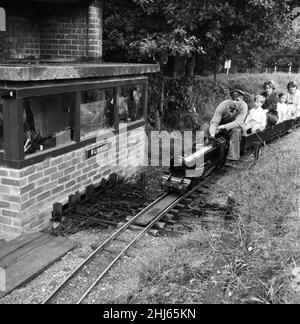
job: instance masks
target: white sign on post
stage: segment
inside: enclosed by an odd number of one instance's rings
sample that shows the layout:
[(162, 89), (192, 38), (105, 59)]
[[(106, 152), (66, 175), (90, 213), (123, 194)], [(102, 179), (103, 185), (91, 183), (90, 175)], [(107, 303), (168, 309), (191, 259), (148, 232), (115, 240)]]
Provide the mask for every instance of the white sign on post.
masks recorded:
[(4, 9), (0, 7), (0, 31), (6, 31), (6, 14)]
[(231, 60), (226, 60), (225, 63), (225, 69), (227, 69), (227, 74), (229, 74), (229, 70), (231, 67)]

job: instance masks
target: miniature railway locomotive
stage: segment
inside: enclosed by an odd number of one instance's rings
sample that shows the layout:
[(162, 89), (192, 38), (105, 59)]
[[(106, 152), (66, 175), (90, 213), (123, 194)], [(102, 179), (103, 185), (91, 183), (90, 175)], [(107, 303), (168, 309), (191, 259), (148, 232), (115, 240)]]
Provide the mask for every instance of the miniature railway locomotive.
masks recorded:
[[(194, 145), (193, 149), (194, 153), (184, 157), (175, 157), (172, 159), (168, 174), (162, 175), (162, 185), (167, 192), (174, 191), (185, 192), (190, 188), (195, 185), (216, 168), (221, 167), (224, 165), (228, 153), (229, 143), (228, 139), (222, 133), (214, 139), (212, 138), (207, 139), (208, 143), (204, 146), (198, 148)], [(256, 160), (259, 158), (261, 147), (268, 142), (281, 136), (289, 132), (293, 129), (300, 126), (300, 116), (299, 118), (288, 120), (268, 128), (261, 132), (257, 132), (249, 135), (242, 136), (241, 145), (241, 154), (245, 154), (247, 150), (254, 149), (254, 156)]]

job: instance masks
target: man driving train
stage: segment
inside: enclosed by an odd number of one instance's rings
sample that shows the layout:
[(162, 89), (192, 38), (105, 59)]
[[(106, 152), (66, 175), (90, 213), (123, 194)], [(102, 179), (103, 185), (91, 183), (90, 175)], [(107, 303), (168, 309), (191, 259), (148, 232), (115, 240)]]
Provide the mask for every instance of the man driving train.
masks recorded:
[(248, 107), (245, 101), (243, 100), (244, 92), (240, 90), (235, 90), (230, 93), (231, 98), (220, 103), (216, 109), (213, 117), (209, 125), (203, 125), (201, 130), (208, 131), (210, 136), (214, 138), (218, 133), (223, 132), (229, 137), (230, 144), (226, 162), (225, 166), (235, 166), (240, 158), (240, 147), (242, 128), (248, 111)]

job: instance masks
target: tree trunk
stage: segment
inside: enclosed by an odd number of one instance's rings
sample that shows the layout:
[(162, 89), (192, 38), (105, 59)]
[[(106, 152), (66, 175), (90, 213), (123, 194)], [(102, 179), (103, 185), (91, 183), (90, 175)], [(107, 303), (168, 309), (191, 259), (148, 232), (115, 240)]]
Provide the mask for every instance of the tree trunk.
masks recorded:
[(216, 84), (217, 78), (217, 73), (218, 63), (218, 59), (216, 56), (214, 63), (214, 72), (213, 70), (214, 74), (214, 86)]
[(186, 64), (186, 77), (188, 78), (192, 78), (194, 77), (194, 73), (195, 67), (196, 57), (194, 53), (193, 56), (188, 58)]
[(186, 71), (186, 65), (187, 57), (185, 56), (176, 55), (174, 59), (174, 73), (173, 75), (175, 79), (180, 79), (184, 77), (185, 77)]
[[(164, 79), (162, 79), (161, 97), (160, 104), (160, 109), (156, 111), (156, 128), (160, 133), (161, 129), (161, 119), (163, 118), (164, 110), (164, 102), (165, 92)], [(161, 114), (159, 112), (160, 110)]]

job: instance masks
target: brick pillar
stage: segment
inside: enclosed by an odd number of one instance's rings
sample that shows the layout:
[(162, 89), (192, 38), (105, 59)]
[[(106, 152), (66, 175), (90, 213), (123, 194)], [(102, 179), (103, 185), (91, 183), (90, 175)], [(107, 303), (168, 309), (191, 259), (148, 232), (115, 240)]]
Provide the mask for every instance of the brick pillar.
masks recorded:
[(103, 10), (102, 1), (98, 0), (94, 0), (89, 2), (88, 17), (88, 58), (91, 60), (97, 60), (97, 61), (102, 59), (102, 42), (103, 20)]

